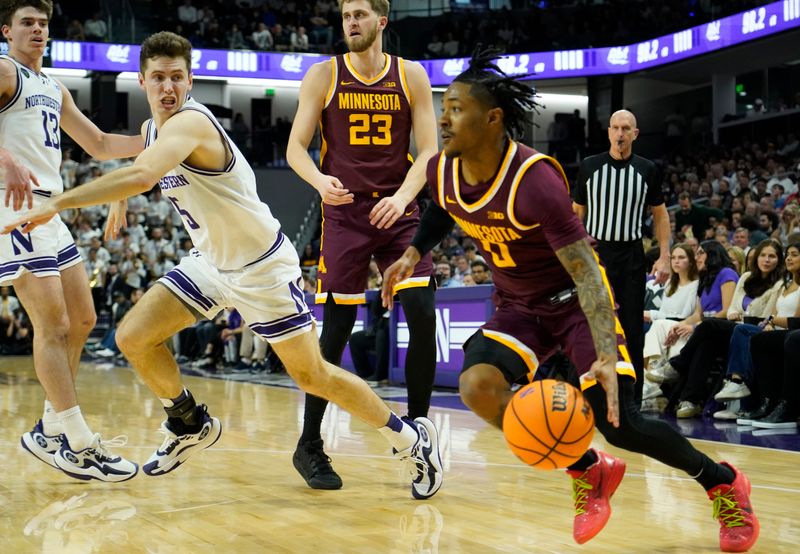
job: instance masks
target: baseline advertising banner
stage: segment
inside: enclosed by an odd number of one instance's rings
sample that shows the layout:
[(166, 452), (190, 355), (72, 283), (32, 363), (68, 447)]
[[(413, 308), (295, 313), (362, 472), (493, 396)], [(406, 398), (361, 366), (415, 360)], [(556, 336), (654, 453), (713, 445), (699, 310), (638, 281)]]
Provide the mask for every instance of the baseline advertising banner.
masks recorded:
[[(499, 65), (506, 72), (513, 75), (534, 73), (537, 79), (544, 79), (630, 73), (682, 60), (800, 27), (800, 0), (783, 0), (704, 24), (635, 44), (600, 48), (514, 54), (501, 59)], [(193, 50), (192, 69), (197, 76), (238, 77), (299, 81), (312, 64), (327, 59), (327, 55), (313, 54), (212, 50), (203, 48)], [(50, 53), (52, 67), (116, 72), (138, 71), (138, 60), (140, 49), (138, 45), (56, 41), (51, 42)], [(434, 86), (447, 85), (468, 66), (468, 58), (420, 60)], [(0, 53), (4, 53), (8, 45), (1, 43)]]

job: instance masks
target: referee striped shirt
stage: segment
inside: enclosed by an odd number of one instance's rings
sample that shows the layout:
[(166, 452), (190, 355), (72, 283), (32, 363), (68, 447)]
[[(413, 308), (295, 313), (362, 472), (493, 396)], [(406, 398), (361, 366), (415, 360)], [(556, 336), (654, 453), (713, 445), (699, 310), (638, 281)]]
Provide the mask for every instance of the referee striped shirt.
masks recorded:
[(585, 224), (588, 234), (600, 241), (615, 242), (642, 240), (642, 227), (645, 205), (656, 206), (664, 203), (660, 172), (654, 162), (633, 154), (628, 160), (617, 160), (606, 151), (605, 153), (585, 158), (580, 166), (574, 190), (574, 203), (587, 207)]

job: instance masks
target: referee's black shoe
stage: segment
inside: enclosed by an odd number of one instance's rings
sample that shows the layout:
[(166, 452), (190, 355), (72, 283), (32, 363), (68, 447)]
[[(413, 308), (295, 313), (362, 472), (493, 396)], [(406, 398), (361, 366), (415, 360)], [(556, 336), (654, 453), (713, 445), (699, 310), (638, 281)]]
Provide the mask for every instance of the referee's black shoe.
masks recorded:
[(322, 438), (310, 442), (299, 443), (293, 456), (293, 465), (309, 486), (314, 489), (333, 490), (342, 488), (343, 484), (340, 477), (331, 466), (331, 459), (324, 453)]

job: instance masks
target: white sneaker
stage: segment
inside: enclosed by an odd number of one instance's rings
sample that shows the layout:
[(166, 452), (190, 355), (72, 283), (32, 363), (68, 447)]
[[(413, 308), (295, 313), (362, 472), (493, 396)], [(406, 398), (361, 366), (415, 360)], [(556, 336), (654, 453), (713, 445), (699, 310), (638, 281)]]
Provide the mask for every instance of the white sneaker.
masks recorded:
[(729, 409), (726, 409), (715, 412), (713, 415), (713, 418), (719, 420), (736, 420), (739, 416), (738, 412)]
[(645, 373), (648, 379), (653, 382), (659, 384), (673, 382), (679, 380), (680, 374), (668, 363), (647, 370)]
[(643, 390), (642, 399), (645, 400), (655, 398), (662, 395), (663, 393), (659, 385), (646, 379), (643, 385)]
[(643, 400), (641, 405), (640, 410), (643, 413), (649, 412), (654, 413), (663, 413), (668, 403), (668, 399), (664, 396), (659, 396), (657, 397)]
[(412, 421), (403, 420), (416, 429), (418, 436), (417, 441), (407, 449), (400, 452), (394, 451), (395, 456), (406, 465), (408, 476), (412, 478), (411, 488), (412, 496), (416, 499), (427, 499), (434, 495), (441, 487), (443, 480), (443, 470), (438, 440), (438, 433), (432, 421), (424, 417), (418, 417)]
[(114, 446), (124, 446), (127, 442), (127, 437), (119, 436), (107, 441), (102, 441), (99, 434), (95, 434), (89, 447), (79, 451), (73, 450), (70, 446), (66, 437), (63, 438), (63, 443), (61, 448), (54, 457), (55, 465), (68, 475), (77, 479), (86, 480), (94, 479), (107, 482), (121, 482), (132, 478), (138, 473), (138, 465), (110, 452), (107, 447)]
[(43, 424), (40, 418), (31, 431), (24, 433), (21, 438), (21, 444), (23, 448), (40, 460), (57, 469), (59, 469), (54, 460), (55, 454), (60, 450), (62, 443), (63, 435), (49, 436), (44, 433), (43, 428)]
[(199, 431), (178, 436), (169, 429), (165, 420), (158, 431), (164, 434), (165, 438), (162, 444), (142, 467), (145, 474), (152, 476), (163, 475), (177, 468), (183, 463), (194, 453), (210, 447), (220, 438), (222, 430), (219, 419), (208, 415), (206, 405), (199, 405), (204, 414), (202, 425)]
[(91, 354), (94, 356), (104, 358), (112, 358), (116, 356), (115, 352), (107, 348), (102, 348), (104, 349), (96, 350)]
[(695, 404), (689, 401), (681, 401), (678, 407), (676, 414), (677, 418), (692, 418), (697, 416), (702, 413), (702, 408), (699, 404)]
[(730, 380), (726, 380), (723, 387), (714, 397), (714, 399), (721, 402), (743, 398), (750, 396), (751, 392), (745, 383), (736, 383)]

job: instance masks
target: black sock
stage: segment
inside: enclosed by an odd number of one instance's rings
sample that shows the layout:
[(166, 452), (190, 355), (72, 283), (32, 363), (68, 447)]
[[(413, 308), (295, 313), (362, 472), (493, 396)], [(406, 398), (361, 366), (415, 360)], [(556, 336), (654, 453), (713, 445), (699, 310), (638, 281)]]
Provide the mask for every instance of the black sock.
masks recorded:
[(579, 460), (566, 469), (571, 470), (585, 471), (591, 466), (598, 461), (598, 457), (594, 450), (589, 449)]
[(195, 400), (190, 392), (185, 388), (177, 398), (170, 399), (172, 406), (164, 408), (168, 418), (168, 426), (171, 431), (179, 435), (198, 431), (202, 425), (202, 410), (196, 404)]
[(728, 467), (715, 462), (706, 456), (703, 456), (703, 464), (699, 475), (691, 476), (707, 491), (721, 484), (731, 484), (735, 478), (734, 472)]
[(327, 400), (310, 394), (306, 394), (305, 399), (303, 430), (299, 440), (299, 444), (321, 439), (321, 435), (320, 431), (323, 418), (328, 402)]
[(416, 287), (403, 290), (398, 294), (408, 323), (409, 341), (405, 364), (405, 374), (408, 397), (408, 418), (413, 419), (420, 417), (427, 417), (429, 409), (436, 369), (436, 321), (433, 283), (429, 283), (428, 288)]

